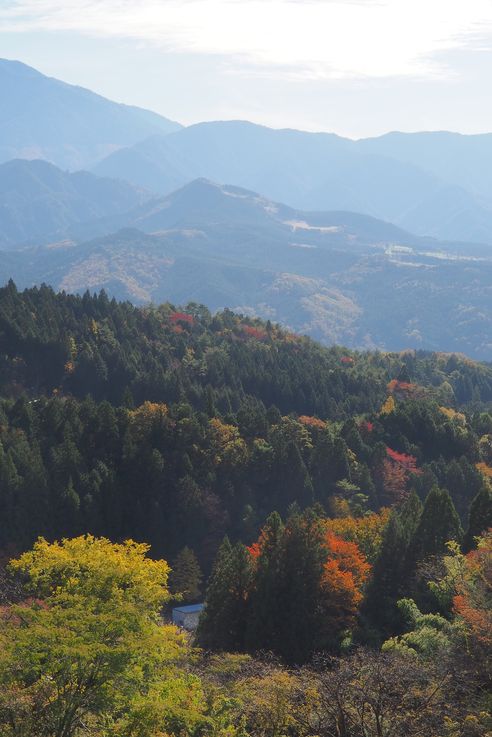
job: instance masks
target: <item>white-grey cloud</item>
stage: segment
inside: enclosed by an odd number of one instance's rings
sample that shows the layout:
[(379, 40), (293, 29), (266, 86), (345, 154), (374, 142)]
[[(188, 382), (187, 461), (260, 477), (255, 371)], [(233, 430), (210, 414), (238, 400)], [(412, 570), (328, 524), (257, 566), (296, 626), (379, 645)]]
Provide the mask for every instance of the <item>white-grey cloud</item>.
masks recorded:
[(3, 0), (0, 4), (0, 31), (20, 33), (27, 31), (68, 31), (98, 37), (129, 38), (160, 46), (169, 53), (186, 53), (228, 55), (231, 71), (244, 74), (288, 76), (317, 79), (376, 78), (393, 76), (450, 77), (457, 71), (441, 61), (445, 52), (482, 45), (492, 32), (492, 5), (490, 0), (319, 0), (139, 0)]

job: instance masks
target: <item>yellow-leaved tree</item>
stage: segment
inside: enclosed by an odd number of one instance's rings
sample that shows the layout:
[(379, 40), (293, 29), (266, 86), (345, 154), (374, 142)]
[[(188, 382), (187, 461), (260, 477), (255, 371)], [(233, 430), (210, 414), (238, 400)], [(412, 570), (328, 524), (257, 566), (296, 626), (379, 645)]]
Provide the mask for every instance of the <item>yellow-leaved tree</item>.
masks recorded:
[[(0, 619), (0, 735), (7, 737), (73, 737), (80, 734), (121, 735), (125, 734), (156, 735), (156, 718), (161, 722), (165, 703), (170, 714), (184, 696), (188, 698), (195, 685), (176, 678), (176, 668), (187, 652), (186, 641), (177, 629), (160, 621), (160, 610), (168, 598), (167, 582), (169, 569), (167, 562), (148, 559), (148, 546), (129, 541), (119, 545), (87, 535), (53, 544), (39, 538), (33, 549), (10, 563), (11, 570), (23, 581), (25, 594), (18, 603), (3, 606)], [(159, 716), (155, 713), (154, 704), (159, 704)]]
[(380, 410), (380, 415), (386, 415), (390, 414), (395, 411), (396, 403), (393, 396), (390, 394), (385, 401), (382, 406)]

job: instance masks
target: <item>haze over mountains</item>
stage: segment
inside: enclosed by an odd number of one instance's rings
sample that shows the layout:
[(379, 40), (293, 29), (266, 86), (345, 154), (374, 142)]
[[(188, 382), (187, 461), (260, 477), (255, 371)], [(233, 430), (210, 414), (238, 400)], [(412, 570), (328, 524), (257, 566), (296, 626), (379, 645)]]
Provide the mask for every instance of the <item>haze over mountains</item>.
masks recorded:
[[(492, 185), (487, 176), (488, 162), (492, 163), (492, 135), (464, 136), (447, 133), (394, 134), (354, 142), (332, 134), (270, 129), (247, 122), (203, 123), (184, 128), (150, 112), (113, 103), (92, 93), (45, 77), (17, 62), (0, 61), (0, 93), (7, 102), (0, 110), (0, 158), (11, 159), (0, 168), (0, 281), (13, 277), (20, 287), (44, 282), (74, 292), (104, 288), (112, 295), (142, 304), (151, 301), (202, 302), (213, 310), (225, 307), (268, 318), (327, 342), (339, 341), (352, 347), (417, 348), (464, 352), (483, 360), (492, 357), (492, 246)], [(93, 171), (74, 171), (83, 165)]]
[[(270, 129), (247, 122), (233, 121), (196, 124), (166, 137), (156, 136), (114, 153), (96, 165), (94, 171), (99, 174), (126, 179), (164, 194), (197, 177), (206, 177), (216, 181), (232, 182), (301, 209), (340, 209), (357, 211), (391, 221), (419, 234), (449, 239), (492, 242), (492, 188), (486, 176), (487, 162), (492, 163), (492, 136), (461, 136), (457, 134), (390, 134), (381, 138), (352, 141), (332, 134)], [(436, 141), (436, 152), (425, 166), (426, 154)]]
[(352, 347), (430, 348), (465, 352), (476, 358), (489, 358), (492, 347), (492, 313), (490, 301), (492, 278), (492, 254), (486, 246), (463, 247), (414, 236), (390, 224), (350, 212), (313, 213), (297, 211), (236, 187), (218, 185), (200, 178), (169, 196), (142, 204), (126, 215), (74, 226), (72, 233), (104, 231), (104, 227), (128, 225), (114, 233), (83, 242), (59, 242), (40, 248), (0, 254), (0, 280), (5, 281), (11, 276), (21, 288), (44, 282), (73, 293), (104, 288), (111, 295), (138, 303), (170, 301), (180, 304), (195, 300), (215, 310), (226, 306), (249, 315), (259, 315), (326, 342), (341, 342)]
[(110, 101), (86, 89), (68, 84), (48, 77), (20, 62), (0, 59), (0, 162), (15, 158), (44, 158), (62, 167), (72, 169), (87, 168), (118, 147), (131, 145), (144, 138), (158, 133), (165, 134), (179, 129), (180, 125), (147, 110), (120, 104)]
[(84, 223), (127, 211), (148, 199), (149, 194), (138, 188), (125, 182), (96, 176), (86, 171), (72, 173), (63, 171), (46, 161), (15, 159), (0, 165), (0, 249), (14, 248), (31, 243), (40, 244), (45, 236), (54, 237), (58, 234), (63, 238), (69, 228), (79, 223)]

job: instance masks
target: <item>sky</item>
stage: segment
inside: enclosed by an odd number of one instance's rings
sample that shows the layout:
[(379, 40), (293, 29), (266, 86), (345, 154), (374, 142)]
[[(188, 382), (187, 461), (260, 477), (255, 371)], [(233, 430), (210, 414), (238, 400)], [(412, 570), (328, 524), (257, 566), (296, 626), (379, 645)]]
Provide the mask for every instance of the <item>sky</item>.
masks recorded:
[(0, 0), (0, 57), (20, 60), (51, 76), (89, 88), (111, 99), (151, 109), (186, 125), (203, 120), (245, 119), (271, 126), (330, 131), (355, 138), (376, 135), (392, 130), (451, 130), (467, 133), (492, 131), (492, 0), (57, 0)]

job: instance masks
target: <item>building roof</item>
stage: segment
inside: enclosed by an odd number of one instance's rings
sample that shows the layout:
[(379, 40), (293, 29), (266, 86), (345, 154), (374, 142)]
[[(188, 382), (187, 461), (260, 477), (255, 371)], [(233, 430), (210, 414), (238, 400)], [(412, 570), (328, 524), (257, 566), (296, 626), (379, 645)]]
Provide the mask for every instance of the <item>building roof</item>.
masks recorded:
[(199, 603), (197, 604), (187, 605), (173, 608), (173, 612), (188, 613), (200, 612), (204, 607), (204, 603)]

